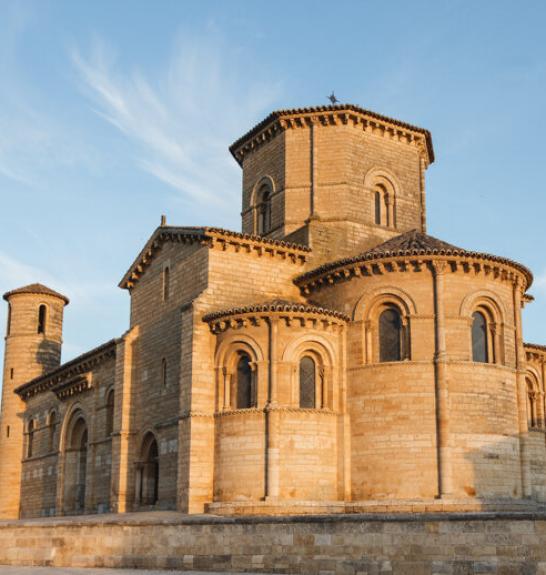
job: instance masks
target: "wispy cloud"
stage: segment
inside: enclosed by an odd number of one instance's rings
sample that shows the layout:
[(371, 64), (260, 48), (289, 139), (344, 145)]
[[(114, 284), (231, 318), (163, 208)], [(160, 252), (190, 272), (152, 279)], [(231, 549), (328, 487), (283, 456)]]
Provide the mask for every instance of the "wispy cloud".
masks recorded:
[(95, 112), (118, 130), (136, 147), (135, 160), (141, 169), (180, 193), (183, 200), (220, 206), (230, 204), (239, 197), (239, 174), (226, 149), (242, 126), (249, 126), (280, 97), (281, 84), (274, 82), (256, 82), (249, 86), (242, 79), (236, 63), (239, 59), (223, 45), (217, 34), (198, 36), (179, 36), (170, 58), (153, 78), (139, 70), (128, 72), (117, 66), (114, 50), (100, 40), (95, 40), (92, 50), (85, 57), (79, 49), (72, 50), (72, 59), (86, 93), (92, 102)]
[(0, 76), (4, 90), (0, 91), (0, 177), (10, 180), (9, 185), (14, 183), (40, 188), (48, 181), (57, 176), (61, 167), (88, 165), (96, 161), (94, 154), (83, 144), (75, 129), (63, 118), (63, 110), (59, 110), (48, 92), (44, 92), (29, 71), (32, 69), (22, 64), (21, 57), (27, 38), (31, 35), (36, 18), (26, 3), (13, 3), (8, 6), (0, 6)]

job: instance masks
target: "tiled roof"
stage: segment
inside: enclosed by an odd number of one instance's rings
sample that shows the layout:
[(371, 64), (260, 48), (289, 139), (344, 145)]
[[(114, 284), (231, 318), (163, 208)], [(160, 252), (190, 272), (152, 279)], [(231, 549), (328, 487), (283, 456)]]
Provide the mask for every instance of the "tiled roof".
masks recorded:
[(350, 318), (343, 313), (325, 308), (304, 303), (280, 299), (276, 299), (270, 301), (232, 308), (209, 313), (203, 316), (203, 321), (208, 322), (235, 315), (251, 313), (283, 312), (302, 313), (311, 313), (333, 317), (348, 322)]
[(389, 257), (437, 255), (470, 257), (474, 257), (500, 263), (506, 264), (516, 268), (526, 276), (528, 284), (527, 288), (531, 285), (533, 277), (529, 269), (522, 265), (510, 259), (479, 252), (471, 251), (453, 245), (414, 229), (393, 238), (371, 249), (354, 256), (327, 263), (301, 275), (296, 279), (296, 283), (300, 285), (313, 278), (340, 267), (364, 261), (375, 260)]
[(377, 120), (386, 122), (424, 135), (426, 140), (428, 152), (431, 163), (435, 160), (430, 131), (396, 119), (388, 117), (352, 104), (338, 104), (340, 105), (319, 106), (278, 110), (271, 113), (263, 120), (257, 124), (250, 130), (232, 144), (229, 149), (236, 159), (235, 151), (248, 140), (256, 135), (270, 124), (284, 117), (312, 114), (349, 111), (368, 116)]
[(414, 253), (429, 252), (434, 251), (443, 253), (462, 252), (466, 252), (466, 250), (453, 245), (414, 229), (388, 240), (364, 253), (367, 254), (375, 254), (388, 255), (392, 253), (409, 252)]
[(66, 305), (69, 303), (69, 299), (62, 294), (53, 290), (42, 284), (38, 283), (34, 283), (23, 287), (15, 289), (5, 293), (2, 297), (7, 301), (12, 295), (21, 294), (27, 294), (48, 295), (57, 297), (65, 301)]

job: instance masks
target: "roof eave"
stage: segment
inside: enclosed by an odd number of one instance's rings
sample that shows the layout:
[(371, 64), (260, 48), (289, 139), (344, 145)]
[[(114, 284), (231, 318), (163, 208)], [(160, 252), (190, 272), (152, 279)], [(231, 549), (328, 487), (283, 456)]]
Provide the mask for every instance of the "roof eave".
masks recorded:
[(228, 149), (238, 164), (242, 167), (242, 162), (237, 156), (237, 151), (260, 132), (264, 131), (274, 123), (285, 117), (294, 116), (302, 116), (317, 113), (327, 113), (348, 111), (357, 113), (371, 117), (377, 120), (393, 124), (399, 126), (404, 129), (422, 134), (425, 138), (428, 156), (429, 164), (434, 162), (435, 158), (431, 132), (428, 130), (360, 107), (352, 104), (345, 105), (323, 106), (278, 110), (271, 113), (242, 136), (235, 141)]

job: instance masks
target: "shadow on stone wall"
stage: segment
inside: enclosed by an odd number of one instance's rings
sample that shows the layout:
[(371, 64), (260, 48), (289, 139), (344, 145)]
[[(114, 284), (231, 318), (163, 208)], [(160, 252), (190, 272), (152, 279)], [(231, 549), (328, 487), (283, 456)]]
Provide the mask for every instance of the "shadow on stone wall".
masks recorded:
[(524, 435), (497, 436), (474, 433), (463, 436), (459, 433), (456, 437), (458, 445), (465, 445), (465, 450), (451, 450), (451, 470), (453, 481), (453, 492), (455, 496), (473, 498), (484, 502), (498, 500), (545, 503), (546, 499), (546, 452), (545, 433), (541, 430), (532, 430)]

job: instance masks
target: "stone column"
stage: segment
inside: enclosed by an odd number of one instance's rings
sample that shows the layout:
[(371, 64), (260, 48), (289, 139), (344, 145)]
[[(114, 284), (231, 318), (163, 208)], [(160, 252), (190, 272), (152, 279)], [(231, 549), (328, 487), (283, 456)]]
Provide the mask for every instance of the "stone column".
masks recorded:
[(435, 353), (434, 357), (435, 377), (436, 430), (438, 483), (438, 498), (444, 498), (452, 493), (451, 459), (449, 445), (449, 407), (448, 402), (449, 396), (446, 364), (447, 360), (444, 297), (444, 282), (447, 269), (447, 263), (442, 261), (434, 261), (432, 264), (434, 279), (435, 328)]
[(518, 426), (520, 453), (521, 479), (523, 497), (527, 498), (531, 496), (531, 485), (528, 455), (528, 439), (527, 404), (525, 372), (525, 351), (523, 343), (521, 319), (522, 297), (523, 290), (521, 281), (518, 277), (514, 282), (513, 287), (513, 297), (515, 336), (516, 380), (517, 392), (518, 418)]
[(265, 429), (266, 448), (265, 463), (266, 471), (265, 486), (265, 500), (278, 499), (279, 493), (279, 412), (275, 410), (277, 403), (277, 377), (278, 367), (277, 356), (278, 318), (270, 318), (268, 323), (269, 327), (269, 364), (268, 399), (265, 411), (265, 415), (266, 431)]

